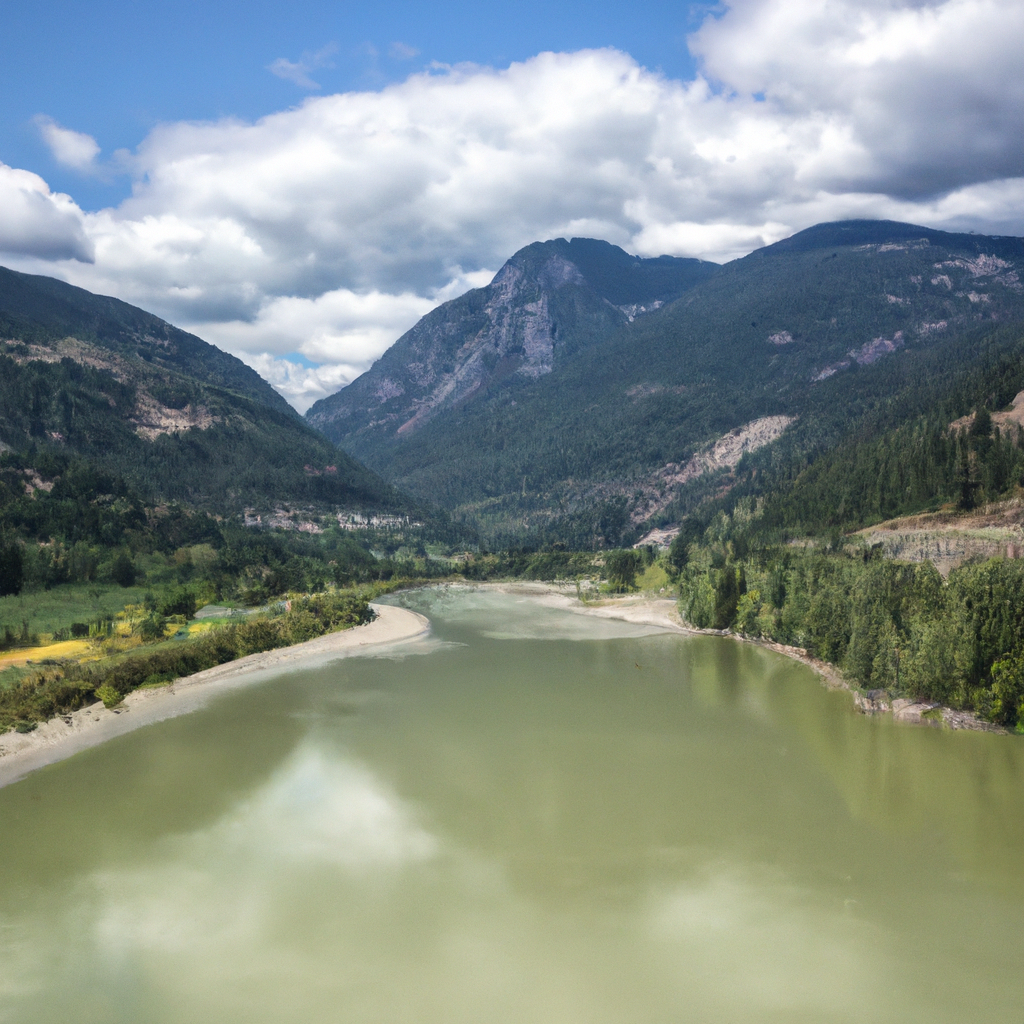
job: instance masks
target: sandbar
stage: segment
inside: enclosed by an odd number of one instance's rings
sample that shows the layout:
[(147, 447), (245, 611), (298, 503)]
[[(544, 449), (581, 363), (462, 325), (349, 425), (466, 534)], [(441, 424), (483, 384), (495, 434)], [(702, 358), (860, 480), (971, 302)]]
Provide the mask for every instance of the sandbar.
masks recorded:
[(431, 626), (425, 617), (402, 607), (371, 603), (376, 616), (370, 623), (333, 633), (300, 644), (251, 655), (178, 679), (164, 687), (132, 691), (116, 709), (106, 709), (101, 701), (42, 724), (30, 733), (8, 732), (0, 735), (0, 787), (13, 783), (33, 771), (145, 725), (186, 714), (203, 706), (212, 695), (258, 682), (286, 672), (317, 667), (343, 656), (356, 655), (367, 649), (404, 643), (425, 635)]

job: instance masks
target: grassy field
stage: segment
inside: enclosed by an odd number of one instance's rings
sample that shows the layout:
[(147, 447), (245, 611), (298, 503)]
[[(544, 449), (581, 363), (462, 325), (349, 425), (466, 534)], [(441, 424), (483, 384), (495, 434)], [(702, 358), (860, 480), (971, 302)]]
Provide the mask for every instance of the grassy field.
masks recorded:
[(656, 561), (647, 567), (643, 574), (638, 576), (636, 584), (638, 590), (645, 593), (650, 592), (660, 596), (663, 589), (667, 595), (672, 589), (672, 584), (664, 567), (660, 561)]
[(91, 648), (90, 642), (86, 640), (71, 640), (50, 644), (42, 644), (34, 647), (18, 648), (0, 654), (0, 670), (15, 665), (24, 665), (30, 660), (35, 662), (47, 659), (56, 659), (69, 658), (78, 659), (89, 652)]
[(0, 635), (6, 625), (15, 634), (21, 634), (23, 623), (27, 621), (29, 634), (51, 634), (76, 622), (92, 622), (100, 618), (111, 618), (123, 609), (125, 605), (141, 603), (149, 588), (144, 586), (124, 588), (113, 584), (67, 584), (59, 587), (0, 598)]

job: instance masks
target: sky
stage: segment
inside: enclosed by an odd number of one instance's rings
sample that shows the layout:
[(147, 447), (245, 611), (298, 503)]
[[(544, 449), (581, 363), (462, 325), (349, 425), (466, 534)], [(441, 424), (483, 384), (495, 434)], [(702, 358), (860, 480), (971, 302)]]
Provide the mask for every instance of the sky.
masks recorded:
[(644, 257), (666, 253), (724, 262), (818, 222), (854, 217), (883, 217), (954, 230), (1024, 235), (1024, 4), (1017, 0), (733, 0), (717, 4), (651, 2), (369, 3), (72, 0), (47, 6), (6, 0), (0, 15), (0, 265), (59, 278), (139, 305), (237, 355), (262, 373), (300, 411), (353, 379), (436, 304), (486, 283), (514, 251), (534, 240), (575, 235), (604, 238)]

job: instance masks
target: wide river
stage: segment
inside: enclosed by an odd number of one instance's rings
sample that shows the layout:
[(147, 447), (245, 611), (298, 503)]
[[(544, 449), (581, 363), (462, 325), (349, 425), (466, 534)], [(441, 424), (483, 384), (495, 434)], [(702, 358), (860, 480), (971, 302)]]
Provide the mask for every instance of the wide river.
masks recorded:
[(855, 714), (847, 694), (826, 691), (808, 668), (772, 653), (720, 637), (687, 637), (556, 609), (528, 596), (452, 588), (393, 597), (431, 618), (430, 637), (224, 693), (193, 714), (144, 728), (40, 771), (0, 791), (0, 1022), (155, 1024), (640, 1024), (802, 1022), (1024, 1022), (1024, 739), (900, 726)]

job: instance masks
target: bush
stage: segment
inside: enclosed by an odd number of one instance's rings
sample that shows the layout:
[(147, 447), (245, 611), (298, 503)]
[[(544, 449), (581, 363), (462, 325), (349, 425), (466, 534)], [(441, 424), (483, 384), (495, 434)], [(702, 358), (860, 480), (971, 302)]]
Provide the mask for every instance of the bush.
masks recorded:
[(238, 625), (235, 630), (238, 653), (244, 655), (259, 653), (276, 648), (282, 644), (282, 638), (281, 631), (276, 622), (261, 617)]
[(197, 604), (195, 593), (187, 588), (178, 588), (167, 597), (161, 607), (161, 614), (167, 617), (178, 615), (183, 616), (187, 619), (192, 619), (195, 615)]
[(166, 620), (160, 615), (153, 613), (145, 618), (139, 625), (139, 635), (144, 641), (151, 642), (164, 638), (166, 625)]
[(1024, 719), (1024, 664), (1019, 651), (1015, 654), (996, 661), (992, 667), (992, 701), (989, 717), (994, 721), (1007, 726), (1012, 726)]
[(96, 689), (95, 696), (101, 700), (106, 708), (110, 709), (115, 707), (121, 703), (123, 699), (122, 694), (112, 686), (108, 684), (104, 684)]

